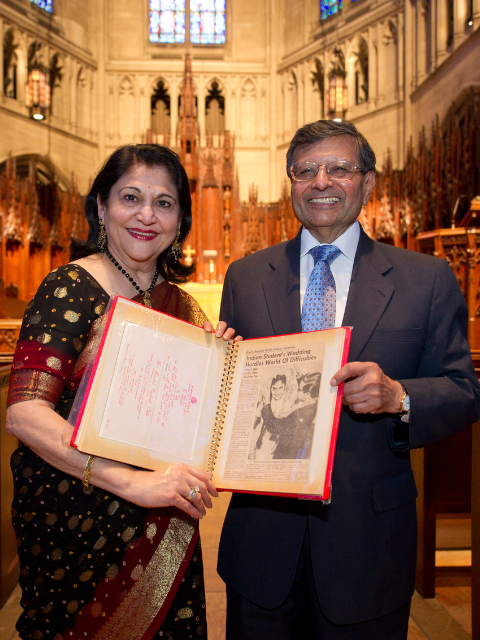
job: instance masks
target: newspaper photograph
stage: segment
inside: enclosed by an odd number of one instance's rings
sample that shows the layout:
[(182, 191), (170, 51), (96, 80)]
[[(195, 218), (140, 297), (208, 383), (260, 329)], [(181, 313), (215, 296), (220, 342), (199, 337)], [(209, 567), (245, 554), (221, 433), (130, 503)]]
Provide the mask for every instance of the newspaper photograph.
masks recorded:
[(249, 350), (245, 357), (225, 470), (225, 479), (239, 479), (246, 476), (281, 482), (301, 482), (307, 479), (318, 408), (325, 350), (325, 343), (317, 341), (301, 348), (293, 346)]

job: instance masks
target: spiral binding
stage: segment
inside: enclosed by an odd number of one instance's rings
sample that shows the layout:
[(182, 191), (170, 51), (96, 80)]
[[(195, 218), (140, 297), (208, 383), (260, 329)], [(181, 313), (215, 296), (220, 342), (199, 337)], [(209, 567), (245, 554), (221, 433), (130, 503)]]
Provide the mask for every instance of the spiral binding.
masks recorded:
[(213, 433), (213, 437), (209, 449), (207, 471), (213, 472), (221, 438), (231, 389), (233, 382), (233, 376), (235, 368), (237, 356), (238, 344), (231, 343), (228, 348), (225, 359), (224, 369), (220, 389), (220, 395), (215, 415), (215, 419)]

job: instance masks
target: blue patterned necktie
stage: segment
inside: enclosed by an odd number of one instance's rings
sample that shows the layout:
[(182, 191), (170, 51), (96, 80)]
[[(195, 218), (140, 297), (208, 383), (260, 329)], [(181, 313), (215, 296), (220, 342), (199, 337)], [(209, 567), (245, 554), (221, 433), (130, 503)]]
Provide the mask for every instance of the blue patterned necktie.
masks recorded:
[(315, 246), (310, 252), (313, 256), (315, 265), (309, 277), (302, 308), (302, 331), (306, 332), (334, 327), (336, 312), (336, 287), (330, 265), (341, 253), (340, 249), (333, 245)]

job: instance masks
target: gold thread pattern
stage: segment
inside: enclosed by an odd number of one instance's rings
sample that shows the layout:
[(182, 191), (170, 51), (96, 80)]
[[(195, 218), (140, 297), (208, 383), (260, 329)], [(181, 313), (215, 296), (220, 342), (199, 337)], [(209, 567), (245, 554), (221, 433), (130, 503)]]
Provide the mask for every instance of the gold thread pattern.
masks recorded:
[(67, 310), (66, 312), (65, 310), (63, 317), (68, 321), (72, 323), (74, 323), (78, 321), (80, 316), (75, 312), (72, 310)]
[(73, 280), (75, 281), (77, 280), (79, 276), (79, 272), (72, 270), (68, 272), (68, 276)]
[(105, 576), (106, 574), (106, 578), (110, 579), (114, 579), (118, 574), (119, 573), (119, 569), (117, 565), (116, 564), (112, 564), (107, 570)]
[(117, 500), (113, 500), (109, 505), (107, 509), (107, 513), (110, 515), (114, 515), (118, 508), (119, 508), (120, 504)]
[(63, 553), (62, 549), (58, 548), (57, 548), (52, 552), (51, 557), (53, 561), (57, 561), (60, 559), (61, 559)]
[(59, 287), (55, 290), (54, 295), (58, 298), (63, 298), (67, 296), (68, 295), (67, 288), (68, 287)]
[(82, 582), (86, 582), (90, 580), (93, 575), (93, 570), (88, 570), (83, 572), (82, 572), (79, 578), (80, 581)]
[(39, 398), (45, 399), (55, 405), (57, 405), (64, 387), (64, 382), (51, 374), (33, 369), (26, 369), (18, 370), (16, 369), (11, 373), (8, 400), (9, 405), (18, 402)]
[(138, 564), (133, 570), (131, 574), (132, 579), (136, 581), (140, 578), (144, 571), (144, 569), (142, 565)]
[(61, 361), (57, 358), (53, 356), (51, 356), (45, 360), (48, 367), (55, 370), (60, 370), (61, 368)]
[(122, 533), (121, 537), (124, 542), (129, 542), (133, 537), (135, 533), (135, 529), (132, 527), (127, 527)]
[(157, 526), (155, 523), (151, 523), (147, 528), (146, 535), (147, 539), (151, 539), (150, 540), (154, 538), (157, 532)]
[(197, 525), (193, 520), (181, 512), (175, 509), (163, 538), (150, 561), (115, 611), (111, 614), (103, 626), (95, 635), (92, 640), (123, 640), (127, 637), (131, 640), (140, 640), (156, 616), (168, 595), (179, 568), (194, 534)]
[(42, 344), (47, 344), (51, 341), (52, 337), (51, 335), (44, 332), (37, 337), (37, 341)]

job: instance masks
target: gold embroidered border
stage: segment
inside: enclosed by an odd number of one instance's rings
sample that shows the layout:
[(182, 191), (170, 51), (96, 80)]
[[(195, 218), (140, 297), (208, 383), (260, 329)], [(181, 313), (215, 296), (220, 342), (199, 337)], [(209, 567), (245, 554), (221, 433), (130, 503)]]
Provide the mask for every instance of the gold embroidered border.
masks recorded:
[(102, 316), (96, 319), (92, 324), (91, 330), (88, 335), (87, 342), (77, 359), (71, 376), (72, 379), (80, 370), (83, 374), (83, 370), (88, 363), (92, 355), (98, 351), (104, 328), (106, 321), (106, 316)]
[(60, 398), (66, 383), (48, 373), (39, 371), (35, 369), (19, 369), (11, 372), (7, 406), (20, 402), (39, 398), (47, 400), (56, 406)]
[(149, 627), (168, 596), (196, 529), (196, 523), (185, 515), (171, 517), (168, 527), (156, 551), (145, 570), (140, 573), (134, 585), (117, 609), (109, 618), (104, 625), (96, 634), (93, 640), (122, 640), (127, 637), (131, 640), (140, 640)]

